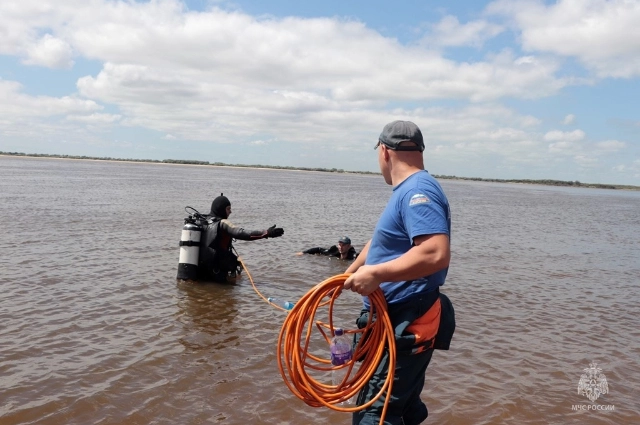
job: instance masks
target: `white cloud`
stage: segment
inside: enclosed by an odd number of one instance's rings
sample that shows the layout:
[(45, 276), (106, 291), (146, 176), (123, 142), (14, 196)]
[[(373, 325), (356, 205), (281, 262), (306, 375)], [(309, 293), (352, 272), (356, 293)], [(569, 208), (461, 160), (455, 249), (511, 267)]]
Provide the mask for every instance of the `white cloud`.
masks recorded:
[(39, 40), (26, 48), (27, 57), (22, 62), (31, 65), (38, 65), (53, 68), (69, 68), (73, 67), (72, 52), (70, 45), (66, 42), (49, 34), (47, 34)]
[(550, 143), (548, 146), (549, 152), (552, 153), (557, 154), (572, 155), (578, 150), (580, 146), (574, 142), (570, 141), (557, 141), (559, 142)]
[(586, 155), (577, 155), (572, 159), (578, 164), (583, 167), (593, 167), (597, 165), (599, 161), (597, 157)]
[(503, 27), (484, 20), (477, 20), (461, 25), (456, 16), (447, 15), (439, 22), (431, 27), (431, 33), (421, 41), (429, 45), (442, 46), (481, 46), (486, 40), (494, 37), (504, 31)]
[(561, 141), (572, 142), (581, 140), (585, 138), (585, 133), (581, 130), (576, 130), (569, 132), (565, 132), (557, 130), (547, 132), (544, 136), (544, 141)]
[[(136, 81), (136, 86), (158, 83), (158, 79), (189, 80), (194, 87), (197, 81), (215, 82), (221, 86), (268, 90), (277, 89), (291, 93), (304, 91), (342, 101), (360, 101), (415, 100), (446, 98), (470, 99), (480, 101), (508, 96), (528, 98), (546, 96), (556, 92), (570, 81), (554, 78), (558, 64), (542, 58), (519, 58), (508, 52), (494, 55), (486, 61), (459, 64), (425, 48), (403, 46), (393, 39), (383, 37), (359, 22), (323, 18), (311, 19), (297, 18), (259, 19), (240, 13), (230, 13), (214, 8), (204, 12), (185, 12), (182, 4), (173, 0), (139, 3), (97, 1), (89, 2), (69, 2), (36, 8), (33, 0), (26, 0), (27, 10), (38, 9), (32, 17), (25, 13), (20, 16), (22, 23), (13, 38), (30, 40), (45, 21), (60, 50), (49, 48), (46, 52), (58, 51), (59, 55), (27, 54), (29, 63), (68, 64), (70, 52), (119, 67), (131, 66), (155, 70), (155, 80), (147, 81), (143, 72)], [(480, 21), (448, 28), (461, 33), (459, 43), (490, 36), (500, 31), (495, 26)], [(379, 52), (386, 52), (382, 62)], [(405, 85), (399, 89), (399, 80)]]
[(118, 121), (121, 119), (121, 115), (114, 114), (98, 113), (94, 113), (89, 115), (71, 115), (67, 116), (67, 120), (72, 121), (82, 122), (92, 124), (110, 124)]
[(99, 8), (95, 0), (86, 1), (80, 0), (67, 0), (60, 2), (28, 0), (6, 1), (0, 2), (0, 54), (15, 55), (23, 58), (26, 63), (51, 67), (67, 67), (71, 60), (71, 43), (65, 38), (65, 27), (74, 16), (81, 19), (83, 15), (92, 17), (99, 12)]
[[(72, 96), (55, 97), (51, 96), (34, 96), (23, 93), (20, 83), (0, 79), (0, 123), (0, 141), (8, 145), (18, 140), (57, 141), (75, 139), (82, 140), (85, 145), (91, 144), (99, 138), (94, 134), (89, 134), (72, 121), (63, 118), (70, 116), (91, 114), (102, 109), (96, 102)], [(46, 148), (38, 150), (26, 150), (27, 152), (46, 153), (52, 151)]]
[(575, 119), (575, 115), (571, 114), (569, 114), (565, 116), (562, 122), (564, 125), (568, 125), (574, 123)]
[(516, 30), (521, 32), (521, 40), (523, 48), (528, 51), (549, 52), (564, 56), (576, 57), (594, 71), (599, 77), (623, 77), (628, 78), (640, 75), (640, 2), (631, 0), (560, 0), (552, 4), (546, 5), (538, 1), (524, 0), (520, 1), (498, 0), (487, 8), (487, 13), (505, 15), (513, 20)]
[(78, 113), (89, 113), (102, 109), (102, 107), (92, 100), (83, 99), (72, 96), (53, 97), (49, 96), (33, 96), (22, 93), (22, 87), (19, 83), (0, 79), (0, 115), (17, 118), (24, 117), (34, 117), (63, 116)]
[(625, 148), (626, 144), (623, 142), (616, 140), (609, 140), (605, 141), (599, 142), (595, 144), (598, 149), (602, 151), (612, 152), (616, 152), (621, 150)]
[(570, 132), (565, 132), (557, 130), (550, 131), (544, 134), (543, 140), (547, 142), (553, 142), (548, 144), (548, 151), (554, 154), (575, 156), (578, 163), (587, 163), (590, 155), (586, 153), (586, 146), (583, 142), (585, 138), (585, 134), (584, 131), (578, 129)]
[(548, 144), (548, 153), (552, 155), (556, 158), (572, 158), (572, 161), (579, 166), (589, 169), (603, 164), (603, 160), (609, 155), (618, 152), (626, 147), (626, 143), (615, 140), (609, 140), (598, 142), (591, 142), (585, 140), (586, 136), (582, 130), (575, 130), (571, 132), (564, 132), (555, 130), (545, 133), (542, 139), (547, 142), (553, 142)]

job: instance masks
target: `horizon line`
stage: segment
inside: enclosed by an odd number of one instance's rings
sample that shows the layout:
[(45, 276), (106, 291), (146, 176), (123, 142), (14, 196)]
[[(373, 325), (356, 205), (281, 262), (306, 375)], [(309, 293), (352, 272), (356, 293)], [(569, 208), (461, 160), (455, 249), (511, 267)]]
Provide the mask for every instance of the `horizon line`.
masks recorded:
[[(369, 174), (380, 175), (380, 172), (360, 171), (355, 171), (333, 168), (311, 167), (280, 166), (247, 164), (230, 164), (219, 162), (211, 163), (207, 161), (166, 159), (164, 160), (140, 159), (115, 158), (111, 157), (97, 157), (82, 155), (38, 154), (33, 154), (18, 152), (8, 152), (0, 151), (0, 156), (44, 157), (58, 159), (98, 160), (109, 161), (132, 162), (177, 164), (188, 165), (201, 165), (252, 168), (276, 169), (342, 173), (357, 174)], [(435, 178), (454, 180), (465, 180), (485, 182), (514, 183), (535, 184), (555, 186), (563, 186), (589, 188), (612, 189), (635, 190), (640, 191), (640, 186), (613, 184), (589, 183), (582, 183), (578, 181), (568, 181), (549, 179), (504, 179), (473, 177), (467, 177), (433, 174)]]

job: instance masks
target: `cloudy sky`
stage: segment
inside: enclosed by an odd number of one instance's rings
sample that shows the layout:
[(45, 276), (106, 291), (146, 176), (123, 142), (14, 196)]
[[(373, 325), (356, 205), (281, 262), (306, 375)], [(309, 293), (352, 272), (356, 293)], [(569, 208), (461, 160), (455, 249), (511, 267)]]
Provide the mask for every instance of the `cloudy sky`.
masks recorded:
[(150, 1), (91, 0), (17, 0), (0, 2), (0, 151), (145, 159), (187, 159), (229, 163), (334, 168), (356, 171), (378, 171), (374, 146), (385, 123), (398, 119), (410, 119), (420, 126), (426, 139), (425, 166), (434, 174), (489, 178), (548, 179), (640, 185), (640, 0), (542, 0), (452, 1), (437, 0), (269, 1), (156, 0)]

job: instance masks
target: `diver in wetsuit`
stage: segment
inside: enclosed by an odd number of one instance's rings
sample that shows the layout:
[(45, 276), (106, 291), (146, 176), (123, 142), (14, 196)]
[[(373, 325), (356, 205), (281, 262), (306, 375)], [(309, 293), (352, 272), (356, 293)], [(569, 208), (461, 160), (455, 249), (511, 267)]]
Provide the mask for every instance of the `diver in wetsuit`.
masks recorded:
[(204, 227), (200, 244), (198, 274), (199, 279), (224, 283), (233, 280), (240, 271), (239, 264), (237, 257), (233, 252), (232, 240), (236, 239), (250, 241), (267, 238), (281, 237), (285, 230), (274, 225), (266, 230), (259, 230), (247, 231), (242, 228), (234, 226), (228, 219), (231, 212), (231, 205), (229, 199), (221, 194), (212, 201), (210, 213), (207, 217), (207, 221)]

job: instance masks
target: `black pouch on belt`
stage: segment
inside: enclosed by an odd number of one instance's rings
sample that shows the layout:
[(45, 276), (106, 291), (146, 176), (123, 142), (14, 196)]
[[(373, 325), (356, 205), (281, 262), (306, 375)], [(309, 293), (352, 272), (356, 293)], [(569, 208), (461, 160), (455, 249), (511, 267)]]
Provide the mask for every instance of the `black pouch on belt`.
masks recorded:
[[(416, 339), (414, 334), (407, 329), (414, 321), (424, 315), (433, 305), (438, 299), (439, 292), (437, 289), (429, 293), (421, 295), (409, 301), (403, 303), (390, 305), (388, 307), (388, 314), (393, 327), (397, 351), (409, 353), (422, 351), (433, 344), (433, 340), (429, 341), (424, 341), (419, 344), (424, 348), (416, 347)], [(363, 329), (368, 323), (370, 311), (363, 308), (360, 317), (356, 320), (356, 324), (359, 329)], [(368, 338), (368, 333), (354, 333), (354, 349), (360, 338)], [(373, 321), (377, 320), (374, 314)], [(358, 357), (357, 361), (363, 360)]]
[(441, 315), (439, 327), (434, 343), (434, 349), (447, 350), (449, 349), (453, 334), (455, 330), (455, 315), (453, 306), (449, 298), (444, 294), (440, 293)]
[[(436, 290), (413, 300), (399, 305), (393, 305), (389, 307), (389, 316), (394, 328), (396, 346), (397, 352), (418, 353), (430, 348), (448, 350), (455, 330), (455, 315), (453, 305), (447, 296)], [(412, 329), (427, 313), (439, 299), (440, 308), (438, 329), (434, 338), (430, 340), (418, 341)], [(356, 322), (358, 329), (363, 329), (367, 325), (370, 314), (369, 310), (363, 309)], [(369, 337), (367, 333), (355, 333), (353, 339), (353, 346), (356, 347), (360, 339)], [(356, 361), (363, 361), (359, 357)]]

